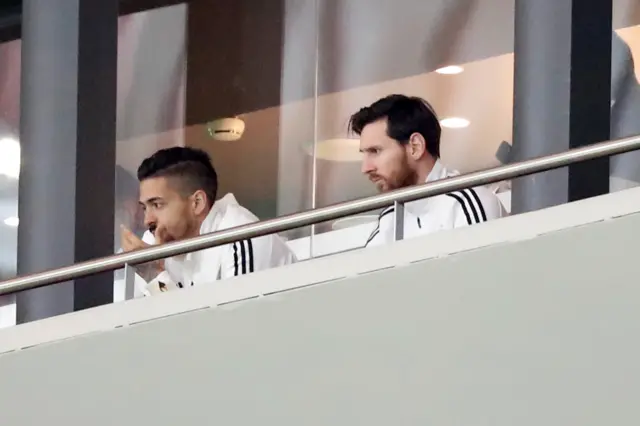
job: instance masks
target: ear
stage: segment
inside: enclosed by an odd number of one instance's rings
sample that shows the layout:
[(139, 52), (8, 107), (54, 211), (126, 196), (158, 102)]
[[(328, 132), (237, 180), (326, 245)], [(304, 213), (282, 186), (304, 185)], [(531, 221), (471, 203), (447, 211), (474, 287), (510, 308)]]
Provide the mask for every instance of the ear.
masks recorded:
[(427, 152), (426, 145), (426, 141), (424, 137), (419, 133), (413, 133), (410, 137), (407, 145), (408, 153), (413, 160), (418, 160), (422, 158)]
[(197, 190), (192, 196), (192, 200), (194, 212), (197, 215), (203, 214), (206, 210), (208, 206), (208, 201), (207, 196), (205, 192), (201, 190)]

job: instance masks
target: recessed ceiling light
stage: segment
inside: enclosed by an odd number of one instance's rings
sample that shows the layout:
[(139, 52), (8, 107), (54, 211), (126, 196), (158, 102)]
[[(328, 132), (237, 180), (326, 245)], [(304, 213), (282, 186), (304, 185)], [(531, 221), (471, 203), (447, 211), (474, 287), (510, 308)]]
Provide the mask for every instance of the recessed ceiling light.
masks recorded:
[(458, 66), (445, 66), (447, 67), (443, 67), (436, 70), (437, 73), (447, 75), (453, 75), (462, 73), (464, 70), (462, 67)]
[(17, 227), (19, 224), (19, 218), (17, 217), (9, 217), (5, 219), (4, 220), (4, 224), (11, 227)]
[(468, 127), (470, 124), (469, 120), (463, 118), (455, 117), (449, 117), (441, 120), (440, 121), (441, 126), (444, 127), (454, 129), (458, 129)]

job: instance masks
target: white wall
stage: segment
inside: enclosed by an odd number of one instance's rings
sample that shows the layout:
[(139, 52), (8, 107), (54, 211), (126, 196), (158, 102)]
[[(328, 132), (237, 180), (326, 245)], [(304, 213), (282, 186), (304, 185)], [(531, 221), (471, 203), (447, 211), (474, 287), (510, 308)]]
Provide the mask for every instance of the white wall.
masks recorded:
[[(49, 332), (66, 322), (69, 326), (120, 312), (120, 321), (132, 321), (133, 307), (162, 318), (145, 322), (140, 316), (127, 327), (0, 355), (0, 397), (5, 421), (12, 425), (58, 423), (67, 425), (210, 424), (243, 425), (266, 424), (293, 425), (490, 425), (494, 426), (637, 425), (640, 419), (637, 403), (640, 392), (640, 343), (633, 337), (640, 328), (640, 288), (635, 281), (635, 254), (640, 247), (635, 230), (640, 227), (640, 190), (631, 190), (621, 197), (620, 193), (463, 229), (465, 240), (455, 231), (345, 255), (320, 259), (235, 280), (222, 290), (230, 300), (246, 299), (213, 309), (201, 309), (224, 301), (204, 287), (150, 299), (95, 309), (0, 332), (0, 345), (5, 351), (23, 335)], [(291, 291), (276, 291), (344, 275), (348, 269), (361, 274)], [(265, 297), (247, 299), (249, 287), (259, 281)], [(181, 305), (183, 314), (167, 316), (160, 305)], [(187, 309), (187, 298), (200, 302)]]
[(221, 281), (214, 286), (202, 286), (164, 294), (156, 297), (135, 300), (114, 304), (25, 324), (0, 331), (0, 353), (120, 327), (164, 317), (254, 298), (279, 292), (409, 264), (495, 245), (528, 240), (546, 234), (633, 214), (640, 211), (640, 187), (538, 211), (509, 217), (466, 228), (432, 234), (426, 237), (410, 239), (385, 246), (361, 250), (354, 250), (335, 256), (325, 256), (288, 266)]

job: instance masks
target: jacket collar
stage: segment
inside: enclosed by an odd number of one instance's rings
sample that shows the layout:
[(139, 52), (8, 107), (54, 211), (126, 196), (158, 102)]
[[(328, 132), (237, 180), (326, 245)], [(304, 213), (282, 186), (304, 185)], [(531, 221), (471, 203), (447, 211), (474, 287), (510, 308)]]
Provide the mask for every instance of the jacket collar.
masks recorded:
[(434, 164), (433, 168), (428, 175), (425, 183), (432, 182), (438, 180), (443, 179), (447, 177), (449, 173), (440, 160), (438, 158)]
[(223, 197), (215, 201), (213, 206), (201, 225), (200, 230), (200, 234), (208, 233), (217, 231), (224, 216), (227, 210), (230, 205), (237, 205), (238, 203), (233, 194), (229, 193)]

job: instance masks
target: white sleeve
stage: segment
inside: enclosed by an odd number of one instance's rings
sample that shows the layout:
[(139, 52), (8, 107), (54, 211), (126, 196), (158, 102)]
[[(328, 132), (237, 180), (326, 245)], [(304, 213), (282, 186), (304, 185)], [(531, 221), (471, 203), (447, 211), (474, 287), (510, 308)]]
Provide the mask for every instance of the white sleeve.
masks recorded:
[(146, 290), (149, 295), (159, 294), (160, 293), (175, 290), (179, 288), (175, 283), (170, 274), (166, 271), (162, 271), (160, 274), (146, 285)]
[(367, 239), (364, 245), (365, 248), (383, 245), (385, 244), (385, 240), (383, 235), (380, 232), (380, 220), (378, 220), (378, 223)]
[(504, 216), (504, 210), (497, 196), (483, 187), (466, 189), (448, 194), (446, 195), (456, 200), (452, 205), (453, 209), (451, 214), (454, 228), (462, 227), (484, 222)]
[(504, 206), (496, 194), (489, 192), (486, 196), (481, 198), (483, 203), (487, 218), (487, 220), (497, 219), (502, 217), (509, 216)]
[(271, 260), (271, 243), (269, 237), (260, 237), (258, 238), (248, 239), (236, 242), (226, 246), (221, 262), (220, 278), (224, 279), (247, 274), (260, 270), (266, 269), (270, 266)]
[[(148, 296), (176, 289), (178, 288), (174, 281), (168, 272), (165, 270), (159, 274), (156, 278), (147, 283), (140, 275), (136, 273), (135, 278), (136, 293), (133, 297)], [(150, 245), (155, 245), (155, 237), (151, 232), (147, 230), (142, 237), (143, 242)]]
[(224, 279), (247, 274), (276, 267), (287, 265), (295, 262), (295, 256), (293, 252), (284, 241), (280, 240), (280, 237), (276, 235), (268, 235), (266, 236), (239, 241), (225, 246), (225, 250), (221, 260), (220, 278)]
[(377, 225), (372, 232), (365, 243), (364, 247), (371, 247), (383, 245), (393, 240), (393, 226), (395, 209), (393, 205), (386, 208), (379, 213)]

